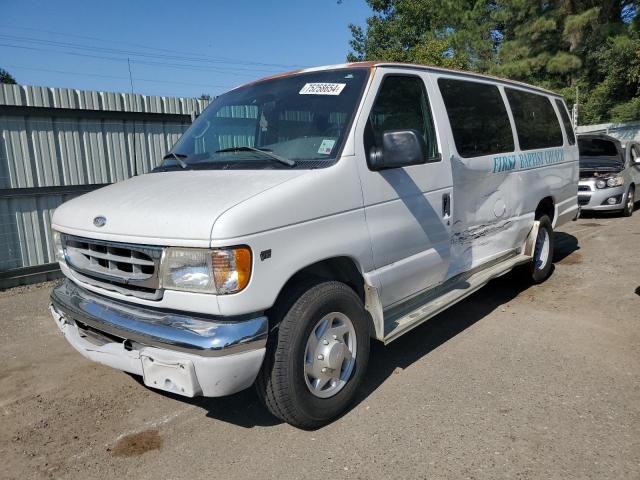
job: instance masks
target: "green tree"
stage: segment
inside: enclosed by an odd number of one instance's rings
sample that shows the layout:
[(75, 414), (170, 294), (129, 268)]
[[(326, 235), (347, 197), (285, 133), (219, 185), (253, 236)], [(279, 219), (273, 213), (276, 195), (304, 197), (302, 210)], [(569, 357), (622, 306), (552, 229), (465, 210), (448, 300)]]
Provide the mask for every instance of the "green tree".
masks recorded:
[(563, 93), (570, 104), (575, 101), (576, 91), (580, 91), (580, 124), (609, 121), (640, 120), (640, 23), (635, 0), (442, 0), (367, 0), (374, 13), (367, 20), (365, 28), (350, 24), (352, 35), (348, 60), (372, 60), (412, 62), (484, 72), (545, 87)]
[(366, 0), (374, 13), (367, 21), (365, 29), (352, 23), (349, 27), (353, 37), (350, 44), (352, 50), (347, 57), (349, 61), (373, 60), (424, 63), (439, 66), (484, 71), (491, 62), (495, 52), (495, 40), (492, 30), (486, 26), (491, 22), (491, 2), (472, 0), (459, 1), (449, 0)]
[(575, 102), (576, 90), (580, 91), (580, 124), (638, 119), (638, 101), (640, 46), (638, 34), (635, 3), (627, 0), (560, 0), (545, 2), (534, 0), (499, 0), (494, 16), (503, 25), (502, 38), (496, 64), (489, 70), (494, 74), (542, 86), (559, 91), (571, 102)]
[(591, 80), (588, 76), (579, 83), (587, 87), (580, 90), (585, 93), (581, 108), (582, 112), (581, 123), (599, 123), (608, 121), (621, 122), (640, 120), (640, 37), (621, 34), (609, 38), (598, 48), (588, 55), (589, 61), (595, 65), (591, 74)]
[(11, 84), (15, 84), (17, 83), (13, 76), (8, 72), (0, 67), (0, 83)]
[(493, 16), (501, 26), (501, 42), (496, 64), (491, 67), (490, 71), (499, 76), (526, 81), (551, 88), (561, 88), (568, 85), (583, 66), (582, 60), (576, 51), (585, 27), (584, 23), (588, 24), (592, 17), (588, 11), (579, 26), (566, 35), (572, 38), (568, 42), (564, 36), (564, 21), (569, 13), (568, 8), (561, 8), (561, 1), (547, 3), (534, 0), (500, 0)]

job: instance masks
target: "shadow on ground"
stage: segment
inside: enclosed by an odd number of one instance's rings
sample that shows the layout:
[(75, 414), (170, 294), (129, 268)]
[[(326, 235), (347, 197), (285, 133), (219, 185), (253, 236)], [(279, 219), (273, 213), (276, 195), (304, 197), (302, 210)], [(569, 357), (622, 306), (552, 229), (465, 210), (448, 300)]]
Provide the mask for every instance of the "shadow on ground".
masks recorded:
[[(531, 286), (523, 275), (526, 265), (490, 282), (490, 288), (483, 288), (457, 304), (385, 347), (381, 342), (372, 342), (369, 367), (359, 394), (351, 408), (363, 401), (392, 375), (397, 368), (405, 369), (440, 346), (513, 299)], [(253, 387), (232, 396), (217, 398), (199, 398), (189, 399), (162, 392), (158, 393), (202, 408), (208, 417), (247, 428), (258, 426), (271, 426), (283, 423), (269, 414), (259, 401)], [(561, 261), (580, 248), (575, 236), (562, 232), (557, 232), (555, 236), (555, 248), (554, 261)]]
[(570, 234), (563, 232), (555, 232), (554, 237), (554, 252), (553, 261), (556, 263), (560, 263), (575, 252), (580, 249), (577, 238)]
[[(621, 210), (607, 211), (581, 210), (580, 215), (580, 219), (587, 219), (610, 218), (619, 218), (623, 217)], [(640, 201), (637, 201), (634, 206), (634, 214), (640, 214), (637, 209), (640, 209)]]

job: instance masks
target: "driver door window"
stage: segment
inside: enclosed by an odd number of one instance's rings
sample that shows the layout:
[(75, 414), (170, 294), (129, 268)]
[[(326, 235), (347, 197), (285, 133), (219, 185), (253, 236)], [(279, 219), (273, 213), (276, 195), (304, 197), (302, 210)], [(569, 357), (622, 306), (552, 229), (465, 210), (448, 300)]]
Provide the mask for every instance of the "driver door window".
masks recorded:
[(369, 147), (381, 147), (383, 132), (391, 130), (417, 130), (424, 139), (426, 146), (425, 155), (427, 160), (437, 159), (437, 144), (434, 125), (423, 80), (419, 77), (402, 75), (390, 75), (385, 77), (377, 98), (369, 116), (369, 125), (365, 132), (365, 144)]

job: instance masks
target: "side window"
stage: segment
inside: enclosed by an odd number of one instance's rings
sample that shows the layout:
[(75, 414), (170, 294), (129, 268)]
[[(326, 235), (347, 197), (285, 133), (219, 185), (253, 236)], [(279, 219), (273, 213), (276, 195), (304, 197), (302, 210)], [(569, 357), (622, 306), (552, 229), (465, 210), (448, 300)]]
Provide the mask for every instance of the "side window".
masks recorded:
[(564, 102), (559, 99), (555, 100), (558, 111), (559, 111), (567, 137), (567, 139), (570, 145), (575, 145), (576, 141), (575, 135), (571, 121)]
[(457, 150), (460, 155), (465, 158), (508, 152), (514, 149), (513, 135), (505, 104), (496, 85), (482, 83), (463, 80), (440, 78), (438, 84), (444, 101)]
[(426, 159), (434, 159), (438, 154), (435, 130), (424, 83), (421, 78), (413, 76), (402, 76), (390, 75), (385, 77), (369, 117), (369, 123), (365, 137), (365, 144), (372, 144), (378, 147), (382, 146), (382, 136), (385, 131), (413, 129), (421, 133), (426, 143)]
[(545, 96), (525, 91), (506, 88), (507, 97), (513, 114), (521, 150), (526, 150), (561, 146), (563, 142), (562, 131), (556, 114), (549, 98)]

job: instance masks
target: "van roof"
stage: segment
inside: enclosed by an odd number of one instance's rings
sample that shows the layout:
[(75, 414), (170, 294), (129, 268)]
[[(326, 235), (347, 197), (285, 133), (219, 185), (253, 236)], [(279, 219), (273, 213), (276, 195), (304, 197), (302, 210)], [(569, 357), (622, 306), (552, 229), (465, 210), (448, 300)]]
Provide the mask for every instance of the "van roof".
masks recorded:
[(246, 84), (247, 85), (271, 79), (309, 72), (329, 70), (345, 68), (367, 68), (372, 69), (378, 67), (388, 67), (403, 68), (411, 70), (417, 70), (430, 71), (450, 74), (493, 81), (508, 85), (512, 85), (527, 89), (562, 98), (560, 94), (540, 87), (534, 86), (521, 82), (472, 72), (425, 65), (397, 62), (363, 61), (365, 62), (355, 62), (349, 63), (328, 65), (295, 70), (266, 77)]

